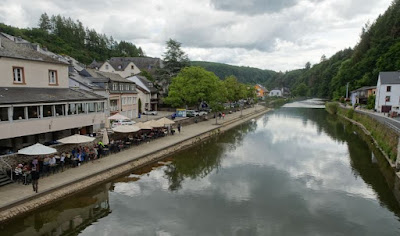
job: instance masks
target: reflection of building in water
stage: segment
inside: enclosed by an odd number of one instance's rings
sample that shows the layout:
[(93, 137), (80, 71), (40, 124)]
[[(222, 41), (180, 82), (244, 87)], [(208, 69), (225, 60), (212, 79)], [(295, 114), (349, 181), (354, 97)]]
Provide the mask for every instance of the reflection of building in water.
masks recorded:
[(64, 199), (41, 211), (36, 212), (23, 219), (23, 222), (17, 222), (12, 225), (10, 229), (6, 226), (5, 230), (12, 235), (76, 235), (97, 220), (106, 216), (110, 213), (109, 198), (109, 189), (111, 184), (106, 184), (89, 192), (76, 195)]

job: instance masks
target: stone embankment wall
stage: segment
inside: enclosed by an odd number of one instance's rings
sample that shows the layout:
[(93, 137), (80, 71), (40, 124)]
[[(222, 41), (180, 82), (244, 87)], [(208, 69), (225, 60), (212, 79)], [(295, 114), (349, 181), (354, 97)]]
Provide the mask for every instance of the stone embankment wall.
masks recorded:
[(262, 115), (269, 111), (269, 109), (262, 109), (224, 123), (224, 124), (210, 131), (202, 133), (196, 136), (173, 145), (165, 149), (153, 152), (135, 160), (126, 162), (108, 169), (103, 170), (100, 172), (87, 177), (81, 180), (72, 182), (38, 194), (33, 197), (20, 202), (17, 202), (2, 209), (0, 209), (0, 223), (26, 213), (70, 195), (86, 189), (93, 186), (103, 183), (119, 176), (132, 172), (133, 170), (158, 161), (174, 153), (190, 147), (206, 140), (240, 124), (251, 119)]

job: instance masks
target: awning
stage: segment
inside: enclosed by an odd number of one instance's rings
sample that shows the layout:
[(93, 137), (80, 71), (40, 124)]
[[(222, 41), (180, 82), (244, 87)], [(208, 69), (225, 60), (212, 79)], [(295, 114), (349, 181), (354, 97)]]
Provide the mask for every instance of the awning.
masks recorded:
[(95, 138), (78, 134), (77, 134), (57, 140), (59, 142), (65, 144), (75, 144), (86, 143), (91, 142), (95, 140)]
[(47, 155), (57, 153), (57, 149), (53, 148), (38, 143), (31, 146), (23, 148), (18, 151), (18, 154), (27, 155)]

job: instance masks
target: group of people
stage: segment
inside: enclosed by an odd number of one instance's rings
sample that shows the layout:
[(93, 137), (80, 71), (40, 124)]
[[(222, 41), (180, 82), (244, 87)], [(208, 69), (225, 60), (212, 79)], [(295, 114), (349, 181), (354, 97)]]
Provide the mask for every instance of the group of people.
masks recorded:
[[(15, 181), (18, 183), (22, 183), (25, 185), (32, 183), (33, 191), (38, 192), (38, 179), (43, 176), (48, 176), (52, 173), (63, 171), (65, 167), (78, 167), (82, 164), (89, 161), (98, 159), (110, 152), (118, 152), (123, 148), (127, 147), (136, 140), (141, 140), (135, 143), (139, 144), (141, 141), (145, 141), (170, 134), (174, 134), (175, 130), (170, 127), (167, 129), (155, 129), (150, 132), (138, 134), (134, 136), (131, 135), (121, 140), (116, 140), (112, 139), (108, 145), (104, 145), (101, 141), (96, 144), (89, 146), (79, 146), (74, 148), (69, 152), (63, 152), (60, 154), (41, 156), (36, 157), (30, 162), (21, 163), (16, 166), (13, 173)], [(181, 124), (178, 124), (177, 129), (180, 134), (181, 131)]]

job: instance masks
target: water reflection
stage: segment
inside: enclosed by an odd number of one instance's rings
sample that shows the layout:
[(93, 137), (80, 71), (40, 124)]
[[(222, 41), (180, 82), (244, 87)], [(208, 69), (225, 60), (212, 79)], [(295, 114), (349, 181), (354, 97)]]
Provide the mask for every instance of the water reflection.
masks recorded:
[(57, 203), (43, 208), (39, 211), (33, 212), (35, 213), (19, 217), (11, 223), (5, 224), (0, 227), (1, 235), (77, 235), (84, 229), (99, 219), (106, 216), (111, 213), (109, 202), (109, 188), (111, 184), (109, 183), (93, 189), (82, 194), (78, 194), (71, 198), (64, 199)]
[[(358, 128), (327, 113), (323, 110), (288, 108), (283, 108), (258, 119), (254, 122), (249, 122), (197, 146), (173, 155), (160, 162), (132, 172), (132, 174), (116, 179), (111, 185), (103, 187), (109, 190), (109, 204), (112, 208), (112, 214), (107, 213), (106, 217), (94, 217), (77, 227), (74, 232), (82, 231), (82, 235), (294, 235), (395, 235), (400, 233), (398, 217), (400, 211), (398, 203), (400, 184), (382, 156)], [(46, 225), (57, 224), (50, 219), (37, 227), (42, 233), (47, 230)], [(34, 224), (28, 224), (35, 216), (29, 216), (31, 220), (24, 220), (22, 224), (32, 228)], [(64, 205), (58, 214), (65, 214), (70, 210)], [(91, 207), (82, 206), (83, 212), (90, 212)], [(81, 195), (93, 200), (93, 193)], [(68, 202), (76, 202), (75, 197), (64, 200)], [(15, 229), (18, 227), (11, 224), (5, 228)], [(43, 214), (44, 210), (34, 214), (38, 215)]]

